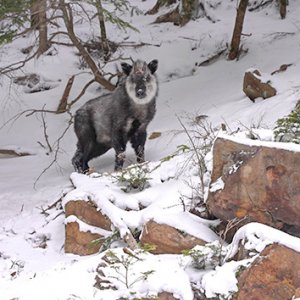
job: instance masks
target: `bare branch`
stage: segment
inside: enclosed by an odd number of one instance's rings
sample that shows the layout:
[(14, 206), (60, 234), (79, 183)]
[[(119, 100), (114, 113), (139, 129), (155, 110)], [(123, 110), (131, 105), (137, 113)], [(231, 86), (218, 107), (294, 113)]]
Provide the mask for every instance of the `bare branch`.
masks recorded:
[(74, 31), (73, 22), (73, 15), (72, 10), (70, 4), (66, 4), (64, 0), (59, 0), (59, 2), (60, 8), (63, 14), (63, 17), (68, 33), (70, 39), (74, 45), (79, 51), (82, 56), (92, 71), (95, 77), (95, 80), (107, 89), (111, 91), (114, 90), (115, 86), (105, 79), (99, 70), (97, 66), (94, 61), (84, 47), (80, 42), (76, 36)]
[(24, 59), (24, 60), (13, 63), (0, 69), (0, 74), (4, 74), (3, 75), (17, 70), (25, 66), (26, 63), (35, 57), (38, 53), (38, 51), (35, 51), (33, 54)]
[(57, 109), (57, 112), (60, 113), (65, 112), (67, 108), (67, 103), (71, 88), (72, 88), (75, 76), (76, 75), (72, 75), (70, 79), (68, 80), (67, 84), (63, 93), (63, 95), (59, 103), (59, 105)]
[(181, 120), (177, 114), (176, 117), (187, 135), (189, 140), (191, 144), (197, 159), (199, 168), (199, 177), (201, 182), (202, 190), (204, 186), (204, 184), (202, 170), (203, 161), (200, 157), (199, 153), (193, 140), (193, 139), (190, 134), (186, 127)]
[(84, 94), (89, 86), (93, 83), (97, 81), (94, 79), (93, 79), (89, 81), (84, 87), (78, 96), (68, 104), (67, 109), (68, 111), (72, 106), (72, 105), (78, 101)]
[(33, 115), (33, 114), (41, 112), (46, 113), (50, 113), (57, 114), (57, 112), (56, 111), (41, 109), (29, 109), (22, 111), (23, 112), (17, 114), (13, 116), (5, 122), (3, 124), (0, 128), (0, 130), (2, 129), (10, 123), (15, 123), (18, 119), (24, 115), (27, 117)]
[(141, 47), (146, 46), (161, 47), (161, 43), (159, 44), (154, 44), (145, 42), (141, 42), (137, 44), (138, 43), (133, 42), (129, 42), (129, 41), (125, 43), (125, 42), (119, 44), (119, 46), (124, 47), (130, 47), (137, 48)]
[(54, 144), (55, 144), (54, 158), (53, 159), (50, 163), (40, 174), (36, 179), (34, 183), (34, 188), (36, 188), (36, 185), (39, 180), (53, 165), (58, 163), (57, 160), (60, 148), (60, 144), (62, 140), (70, 128), (73, 123), (73, 119), (74, 117), (71, 113), (70, 111), (67, 111), (70, 116), (70, 118), (68, 122), (68, 125), (64, 130), (60, 136), (56, 141)]
[(126, 244), (127, 242), (128, 247), (130, 250), (134, 250), (138, 248), (138, 245), (131, 232), (129, 231), (124, 235), (123, 239)]
[(48, 147), (50, 154), (53, 150), (49, 142), (49, 137), (47, 133), (47, 127), (45, 119), (45, 112), (41, 112), (41, 115), (43, 127), (43, 131), (46, 143)]

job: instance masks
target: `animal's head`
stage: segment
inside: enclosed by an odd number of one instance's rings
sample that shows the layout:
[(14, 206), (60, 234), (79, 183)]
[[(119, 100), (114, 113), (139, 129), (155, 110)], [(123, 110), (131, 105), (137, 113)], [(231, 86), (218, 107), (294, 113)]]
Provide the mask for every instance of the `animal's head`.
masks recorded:
[(154, 73), (156, 72), (158, 65), (158, 60), (152, 60), (148, 65), (145, 61), (137, 60), (131, 65), (124, 63), (121, 64), (123, 72), (127, 75), (125, 86), (128, 95), (135, 103), (140, 104), (146, 104), (153, 100), (157, 94), (158, 88), (157, 81), (156, 77)]

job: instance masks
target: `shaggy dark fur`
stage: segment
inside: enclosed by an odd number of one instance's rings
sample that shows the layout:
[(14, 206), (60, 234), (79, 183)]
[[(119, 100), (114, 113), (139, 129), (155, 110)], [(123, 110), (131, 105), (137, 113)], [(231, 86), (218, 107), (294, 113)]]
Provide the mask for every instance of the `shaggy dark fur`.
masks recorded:
[(158, 91), (157, 79), (154, 73), (157, 69), (158, 61), (153, 59), (149, 64), (138, 59), (132, 66), (126, 63), (122, 63), (122, 68), (124, 75), (113, 93), (90, 100), (77, 110), (75, 117), (75, 123), (74, 127), (78, 140), (76, 152), (72, 160), (73, 165), (76, 171), (83, 173), (89, 169), (88, 162), (93, 158), (100, 156), (113, 147), (116, 153), (115, 164), (115, 170), (120, 170), (123, 166), (127, 141), (130, 141), (137, 155), (137, 162), (144, 162), (144, 148), (147, 134), (146, 129), (149, 123), (153, 119), (156, 108), (155, 102)]

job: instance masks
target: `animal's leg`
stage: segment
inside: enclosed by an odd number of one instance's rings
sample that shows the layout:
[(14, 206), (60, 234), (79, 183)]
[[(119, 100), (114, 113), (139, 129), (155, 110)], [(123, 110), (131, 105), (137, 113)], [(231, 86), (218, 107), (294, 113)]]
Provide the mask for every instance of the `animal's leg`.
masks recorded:
[(75, 116), (75, 122), (74, 126), (75, 132), (78, 138), (77, 150), (72, 160), (74, 166), (76, 171), (83, 173), (89, 170), (88, 161), (93, 158), (93, 154), (96, 142), (96, 136), (95, 131), (91, 123), (90, 123), (88, 114), (83, 110), (78, 110)]
[(130, 142), (131, 140), (132, 147), (134, 148), (137, 158), (137, 162), (140, 163), (144, 162), (145, 161), (144, 152), (145, 144), (147, 135), (145, 130), (139, 130), (132, 136)]
[(86, 164), (84, 167), (83, 162), (83, 153), (79, 144), (77, 145), (77, 149), (72, 159), (72, 163), (76, 172), (83, 173), (84, 173), (84, 169), (88, 168), (88, 166)]
[(81, 148), (78, 144), (78, 147), (72, 160), (73, 165), (76, 171), (80, 173), (84, 173), (88, 171), (89, 170), (88, 161), (89, 161), (93, 158), (97, 157), (103, 154), (108, 151), (111, 147), (106, 145), (97, 143), (98, 144), (91, 144), (91, 143), (86, 145), (82, 148), (85, 150), (81, 150)]
[(93, 158), (91, 154), (92, 154), (93, 150), (93, 144), (89, 142), (83, 146), (78, 142), (77, 147), (77, 149), (73, 158), (72, 159), (72, 163), (76, 171), (80, 173), (84, 173), (88, 171), (89, 167), (88, 165), (88, 161)]
[(123, 131), (119, 131), (116, 135), (115, 134), (112, 140), (113, 146), (113, 147), (115, 151), (115, 171), (118, 171), (122, 169), (126, 155), (125, 157), (126, 143), (128, 142), (126, 141), (125, 134)]

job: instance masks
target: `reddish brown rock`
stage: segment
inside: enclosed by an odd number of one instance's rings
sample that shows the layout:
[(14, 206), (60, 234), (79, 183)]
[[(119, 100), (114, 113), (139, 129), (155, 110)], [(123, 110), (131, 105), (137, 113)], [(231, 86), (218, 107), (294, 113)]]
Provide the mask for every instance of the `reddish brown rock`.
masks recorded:
[(180, 232), (176, 229), (168, 225), (164, 224), (159, 224), (153, 221), (149, 221), (144, 227), (143, 230), (142, 235), (140, 240), (142, 244), (149, 244), (155, 246), (155, 250), (151, 250), (150, 252), (156, 254), (180, 254), (184, 250), (190, 249), (198, 245), (204, 245), (207, 243), (202, 240), (185, 233)]
[(270, 82), (264, 82), (260, 79), (261, 75), (259, 71), (257, 70), (252, 71), (254, 72), (246, 72), (244, 76), (243, 86), (243, 90), (246, 95), (253, 101), (257, 98), (261, 97), (265, 99), (276, 95), (277, 92), (275, 88), (273, 88), (270, 84)]
[(66, 224), (65, 230), (66, 230), (65, 244), (64, 248), (66, 253), (70, 253), (80, 255), (88, 255), (93, 254), (98, 252), (102, 244), (102, 239), (101, 241), (102, 236), (98, 234), (89, 232), (81, 232), (79, 229), (79, 224), (76, 222), (71, 222)]
[(75, 216), (82, 221), (90, 225), (94, 226), (99, 227), (106, 230), (111, 230), (111, 222), (106, 216), (101, 213), (101, 211), (98, 211), (93, 203), (81, 200), (76, 200), (78, 201), (69, 201), (65, 206), (65, 213), (66, 217), (73, 215)]
[[(79, 230), (79, 226), (77, 222), (71, 222), (66, 225), (65, 253), (71, 253), (79, 255), (88, 255), (93, 254), (98, 252), (102, 244), (101, 240), (95, 243), (95, 240), (98, 240), (103, 237), (101, 235), (89, 232), (82, 232)], [(107, 230), (111, 230), (111, 221), (104, 215), (99, 211), (98, 211), (93, 203), (81, 200), (76, 201), (69, 201), (65, 206), (65, 213), (66, 217), (74, 216), (83, 222), (89, 225), (101, 228)]]
[[(174, 297), (172, 293), (166, 292), (162, 292), (158, 294), (157, 297), (153, 298), (142, 298), (142, 300), (152, 300), (156, 299), (161, 300), (179, 300), (179, 299)], [(136, 300), (138, 300), (137, 298)]]
[(178, 298), (175, 298), (172, 293), (166, 292), (162, 292), (158, 294), (158, 296), (159, 300), (178, 300)]
[(210, 212), (215, 216), (226, 221), (236, 218), (240, 219), (246, 217), (248, 221), (255, 221), (269, 225), (279, 229), (286, 228), (300, 228), (300, 152), (296, 152), (280, 149), (271, 148), (260, 146), (250, 146), (221, 138), (218, 138), (214, 144), (213, 157), (212, 185), (218, 178), (222, 178), (224, 185), (223, 189), (215, 190), (211, 190), (208, 196), (207, 205)]
[(297, 288), (295, 292), (294, 299), (295, 299), (298, 298), (296, 299), (300, 298), (300, 287), (298, 288)]
[(233, 299), (236, 300), (285, 300), (290, 300), (296, 294), (296, 289), (300, 287), (300, 253), (281, 245), (274, 244), (265, 248), (261, 253), (260, 257), (256, 259), (250, 267), (241, 273), (238, 279), (238, 291)]

